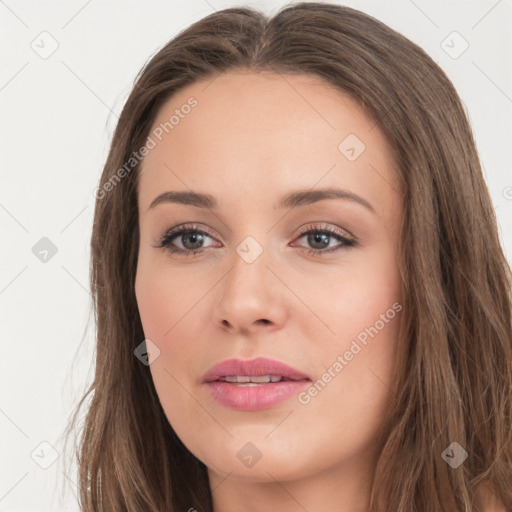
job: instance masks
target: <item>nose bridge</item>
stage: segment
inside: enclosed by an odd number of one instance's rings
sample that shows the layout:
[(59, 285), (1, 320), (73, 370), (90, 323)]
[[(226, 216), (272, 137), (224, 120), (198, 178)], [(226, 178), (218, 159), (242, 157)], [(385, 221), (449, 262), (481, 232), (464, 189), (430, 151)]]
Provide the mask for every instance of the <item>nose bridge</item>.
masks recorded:
[(256, 286), (256, 292), (259, 284), (262, 289), (267, 281), (265, 274), (270, 273), (267, 268), (269, 252), (266, 242), (262, 240), (262, 236), (258, 237), (261, 241), (260, 243), (254, 236), (248, 235), (235, 247), (232, 263), (232, 268), (228, 276), (235, 286), (246, 286), (244, 285)]
[[(256, 237), (251, 235), (246, 236), (236, 247), (235, 250), (237, 254), (247, 265), (251, 265), (257, 261), (262, 259), (266, 259), (266, 255), (268, 252), (268, 237), (263, 238), (262, 233)], [(264, 258), (261, 257), (265, 254)]]
[(270, 252), (264, 245), (264, 241), (259, 242), (255, 236), (247, 236), (235, 247), (231, 259), (230, 269), (224, 279), (218, 304), (218, 320), (225, 324), (226, 319), (233, 327), (246, 329), (259, 320), (266, 320), (277, 321), (276, 315), (279, 309), (276, 304), (277, 296), (272, 282), (275, 278), (266, 265), (272, 266), (269, 260)]

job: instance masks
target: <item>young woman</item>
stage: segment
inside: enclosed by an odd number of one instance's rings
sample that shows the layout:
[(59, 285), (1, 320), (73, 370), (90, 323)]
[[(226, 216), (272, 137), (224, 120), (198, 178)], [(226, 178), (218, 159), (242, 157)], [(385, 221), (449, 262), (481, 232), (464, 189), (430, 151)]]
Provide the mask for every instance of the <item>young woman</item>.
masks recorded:
[(272, 18), (249, 8), (229, 8), (205, 17), (172, 39), (144, 66), (122, 111), (98, 189), (92, 241), (91, 281), (97, 327), (96, 376), (77, 410), (89, 406), (79, 449), (80, 500), (83, 511), (279, 511), (486, 512), (512, 510), (512, 317), (510, 269), (500, 245), (491, 199), (485, 184), (469, 123), (458, 95), (444, 73), (422, 49), (372, 17), (351, 8), (320, 3), (301, 3), (285, 7)]

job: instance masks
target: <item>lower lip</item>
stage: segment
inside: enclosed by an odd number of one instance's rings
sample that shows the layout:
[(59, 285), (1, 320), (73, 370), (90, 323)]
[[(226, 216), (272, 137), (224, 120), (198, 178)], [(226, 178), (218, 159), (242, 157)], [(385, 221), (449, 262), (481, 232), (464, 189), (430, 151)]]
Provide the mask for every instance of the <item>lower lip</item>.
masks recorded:
[(294, 395), (299, 394), (304, 388), (310, 384), (310, 380), (301, 380), (297, 381), (284, 381), (273, 383), (260, 384), (253, 386), (242, 386), (222, 381), (215, 381), (207, 383), (208, 388), (215, 399), (224, 406), (234, 409), (248, 411), (255, 411), (270, 408), (287, 399)]

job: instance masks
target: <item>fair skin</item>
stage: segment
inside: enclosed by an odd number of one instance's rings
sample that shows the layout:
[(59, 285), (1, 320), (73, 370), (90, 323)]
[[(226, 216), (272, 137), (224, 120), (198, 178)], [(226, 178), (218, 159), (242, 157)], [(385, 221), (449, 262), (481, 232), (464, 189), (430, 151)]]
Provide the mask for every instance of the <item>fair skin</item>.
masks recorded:
[[(164, 123), (192, 96), (199, 102), (144, 158), (139, 183), (139, 214), (140, 244), (135, 290), (145, 336), (157, 345), (161, 353), (149, 367), (161, 404), (171, 425), (188, 449), (207, 466), (215, 512), (279, 510), (283, 512), (332, 510), (351, 512), (368, 510), (371, 477), (378, 449), (376, 437), (387, 410), (401, 316), (392, 306), (404, 304), (396, 253), (404, 207), (394, 157), (381, 131), (353, 100), (316, 77), (253, 73), (236, 71), (187, 86), (162, 106), (152, 128)], [(343, 366), (321, 391), (302, 404), (296, 395), (263, 411), (238, 411), (222, 405), (212, 397), (200, 377), (215, 364), (230, 358), (251, 359), (261, 356), (277, 359), (319, 380), (350, 348), (353, 340), (374, 325), (377, 331)], [(330, 187), (344, 189), (364, 199), (374, 211), (351, 199), (327, 199), (291, 208), (277, 208), (280, 197), (299, 189), (316, 190)], [(155, 197), (170, 190), (200, 192), (214, 196), (219, 203), (217, 210), (167, 202), (149, 208)], [(155, 246), (168, 229), (192, 223), (203, 233), (202, 244), (185, 235), (176, 236), (172, 247), (190, 251), (203, 246), (202, 252), (186, 257)], [(311, 224), (313, 232), (330, 227), (357, 243), (349, 248), (330, 234), (323, 245), (300, 231)], [(365, 150), (352, 162), (337, 147), (351, 133), (365, 143)], [(250, 235), (264, 250), (251, 264), (239, 255), (236, 248)], [(236, 453), (248, 442), (256, 446), (262, 458), (251, 467), (242, 464)], [(307, 254), (308, 249), (322, 251), (315, 255)]]

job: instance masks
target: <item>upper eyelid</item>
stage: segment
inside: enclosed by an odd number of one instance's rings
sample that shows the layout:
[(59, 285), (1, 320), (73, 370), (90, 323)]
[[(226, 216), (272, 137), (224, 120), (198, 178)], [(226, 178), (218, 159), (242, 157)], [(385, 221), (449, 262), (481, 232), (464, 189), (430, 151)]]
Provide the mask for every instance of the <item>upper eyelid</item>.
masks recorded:
[[(303, 227), (295, 237), (294, 240), (298, 239), (311, 232), (316, 231), (320, 232), (324, 231), (329, 235), (340, 239), (340, 243), (345, 239), (350, 241), (357, 242), (357, 239), (345, 229), (337, 227), (332, 227), (327, 224), (319, 222), (312, 222)], [(185, 232), (190, 231), (202, 233), (216, 240), (216, 236), (211, 233), (207, 228), (203, 228), (195, 224), (183, 224), (167, 230), (160, 239), (161, 242), (165, 239), (173, 239), (177, 238)]]
[[(341, 232), (342, 234), (345, 233), (348, 237), (355, 238), (350, 232), (343, 228), (337, 227), (332, 227), (327, 223), (323, 223), (319, 221), (317, 222), (312, 222), (300, 229), (296, 236), (300, 236), (313, 230), (317, 231), (325, 230), (333, 233), (337, 231)], [(201, 232), (215, 238), (215, 236), (208, 228), (204, 228), (194, 224), (183, 224), (169, 229), (164, 232), (164, 235), (167, 235), (179, 233), (183, 231), (194, 231)]]

